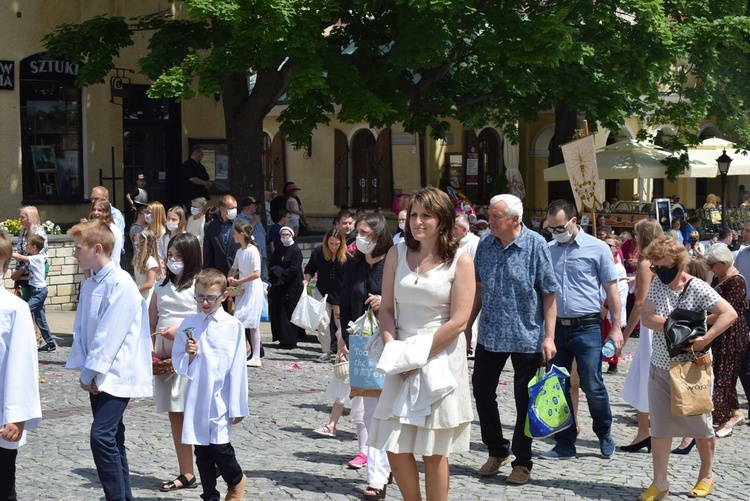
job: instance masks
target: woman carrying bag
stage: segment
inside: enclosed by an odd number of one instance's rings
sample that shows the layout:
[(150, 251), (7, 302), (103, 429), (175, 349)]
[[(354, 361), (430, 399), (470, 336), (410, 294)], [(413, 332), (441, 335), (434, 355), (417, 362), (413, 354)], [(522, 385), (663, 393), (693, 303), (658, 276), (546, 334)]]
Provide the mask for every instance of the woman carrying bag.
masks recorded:
[(649, 501), (665, 499), (670, 489), (668, 477), (668, 463), (673, 437), (695, 437), (701, 460), (697, 483), (689, 493), (689, 497), (708, 497), (714, 486), (713, 460), (716, 440), (714, 433), (711, 411), (702, 414), (686, 416), (673, 414), (673, 397), (670, 378), (670, 364), (694, 360), (690, 352), (670, 359), (664, 329), (665, 322), (676, 308), (699, 312), (706, 310), (715, 316), (715, 321), (704, 335), (691, 340), (690, 349), (696, 353), (707, 350), (711, 341), (726, 330), (738, 317), (733, 307), (705, 282), (690, 275), (685, 271), (689, 258), (684, 247), (671, 237), (662, 235), (641, 251), (643, 257), (652, 263), (651, 270), (657, 277), (651, 284), (643, 308), (642, 319), (644, 324), (654, 332), (649, 384), (649, 407), (651, 427), (653, 472), (654, 476), (652, 483), (638, 498), (642, 501)]

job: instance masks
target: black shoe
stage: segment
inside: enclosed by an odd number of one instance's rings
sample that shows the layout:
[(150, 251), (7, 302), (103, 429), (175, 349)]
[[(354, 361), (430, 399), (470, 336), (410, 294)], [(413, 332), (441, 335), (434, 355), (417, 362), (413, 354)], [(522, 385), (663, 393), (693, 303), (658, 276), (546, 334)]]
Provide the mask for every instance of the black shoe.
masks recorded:
[(651, 437), (647, 437), (647, 438), (637, 443), (625, 446), (620, 446), (619, 449), (624, 452), (638, 452), (645, 447), (650, 454), (652, 446), (651, 443)]
[(609, 374), (616, 374), (619, 372), (618, 367), (616, 364), (609, 364), (607, 372)]
[(38, 348), (38, 352), (52, 352), (56, 351), (56, 346), (53, 342), (53, 344), (48, 344), (44, 346)]
[(694, 438), (689, 444), (688, 446), (684, 448), (680, 448), (679, 446), (671, 451), (672, 454), (686, 455), (689, 454), (692, 449), (696, 444), (696, 440)]

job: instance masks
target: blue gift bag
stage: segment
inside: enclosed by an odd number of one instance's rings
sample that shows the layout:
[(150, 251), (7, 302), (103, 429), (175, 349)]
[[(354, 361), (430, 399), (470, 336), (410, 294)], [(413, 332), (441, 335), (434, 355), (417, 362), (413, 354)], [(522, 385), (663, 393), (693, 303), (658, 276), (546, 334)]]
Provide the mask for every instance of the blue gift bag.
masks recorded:
[(264, 296), (263, 300), (262, 311), (260, 321), (263, 322), (269, 322), (268, 303), (268, 298)]
[(349, 355), (350, 367), (349, 371), (350, 383), (352, 389), (351, 396), (378, 396), (383, 387), (384, 375), (375, 373), (375, 369), (378, 363), (368, 354), (367, 347), (370, 336), (350, 335), (349, 340)]
[(525, 426), (525, 435), (532, 438), (545, 438), (561, 431), (573, 425), (574, 421), (572, 414), (566, 400), (562, 381), (569, 376), (566, 369), (552, 365), (551, 371), (546, 372), (545, 368), (540, 368), (536, 376), (527, 384), (530, 398)]

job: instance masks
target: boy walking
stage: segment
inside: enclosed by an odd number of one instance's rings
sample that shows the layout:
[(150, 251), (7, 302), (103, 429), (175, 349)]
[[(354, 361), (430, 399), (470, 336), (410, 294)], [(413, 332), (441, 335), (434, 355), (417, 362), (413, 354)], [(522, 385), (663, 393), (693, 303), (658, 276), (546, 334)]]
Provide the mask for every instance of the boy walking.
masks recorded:
[(28, 301), (28, 306), (46, 344), (38, 349), (39, 352), (51, 352), (56, 350), (56, 345), (51, 335), (50, 329), (46, 321), (45, 306), (45, 301), (48, 293), (47, 284), (45, 278), (45, 256), (40, 254), (44, 246), (44, 239), (38, 235), (32, 235), (28, 237), (26, 249), (29, 255), (23, 255), (16, 253), (12, 254), (13, 258), (28, 264), (29, 282), (29, 286), (31, 290), (31, 295)]
[(236, 459), (233, 447), (230, 442), (232, 425), (240, 422), (248, 415), (247, 392), (247, 377), (244, 328), (241, 322), (230, 315), (220, 306), (226, 298), (227, 279), (219, 270), (208, 268), (201, 271), (195, 278), (195, 298), (200, 312), (184, 320), (178, 330), (173, 347), (172, 358), (176, 373), (188, 379), (182, 438), (182, 443), (194, 445), (195, 456), (203, 491), (202, 500), (220, 501), (220, 494), (216, 487), (215, 464), (229, 486), (225, 501), (239, 501), (243, 499), (246, 477)]
[[(0, 380), (3, 384), (0, 388), (0, 500), (16, 499), (15, 483), (16, 461), (18, 448), (26, 443), (26, 431), (37, 428), (42, 417), (38, 383), (38, 366), (35, 336), (31, 316), (26, 303), (2, 287), (0, 291)], [(8, 269), (12, 253), (12, 244), (4, 233), (0, 233), (0, 267), (3, 277)]]
[(74, 324), (74, 341), (65, 367), (81, 370), (80, 385), (89, 395), (93, 416), (90, 438), (90, 444), (98, 475), (107, 500), (132, 500), (124, 432), (123, 415), (130, 399), (152, 397), (152, 375), (151, 346), (147, 306), (130, 275), (110, 260), (115, 238), (108, 225), (99, 219), (76, 225), (68, 231), (75, 244), (75, 255), (82, 269), (91, 270), (92, 276), (82, 282), (78, 307)]

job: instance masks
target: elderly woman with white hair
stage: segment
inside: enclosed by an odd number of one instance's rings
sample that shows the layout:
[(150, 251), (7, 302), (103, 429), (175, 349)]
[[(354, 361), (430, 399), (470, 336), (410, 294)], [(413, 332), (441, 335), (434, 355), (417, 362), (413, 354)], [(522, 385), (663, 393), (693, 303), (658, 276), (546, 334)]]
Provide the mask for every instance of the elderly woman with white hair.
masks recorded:
[(190, 213), (187, 219), (186, 231), (191, 234), (197, 237), (199, 241), (201, 249), (203, 248), (204, 233), (204, 229), (206, 222), (205, 216), (207, 200), (203, 197), (199, 197), (191, 200)]
[[(731, 435), (733, 426), (744, 422), (745, 418), (740, 409), (736, 388), (737, 382), (748, 347), (748, 328), (744, 316), (746, 292), (746, 281), (734, 265), (734, 256), (726, 245), (714, 244), (706, 252), (706, 265), (714, 274), (712, 285), (722, 298), (726, 300), (737, 312), (738, 318), (723, 334), (715, 339), (712, 345), (712, 352), (714, 359), (714, 386), (713, 401), (714, 405), (713, 420), (718, 426), (715, 436), (722, 438)], [(716, 315), (711, 314), (706, 321), (709, 325), (716, 321)]]
[(480, 238), (469, 231), (470, 227), (469, 221), (465, 213), (461, 213), (456, 215), (455, 221), (453, 229), (454, 239), (458, 241), (458, 248), (468, 253), (473, 258), (475, 257), (476, 251)]

